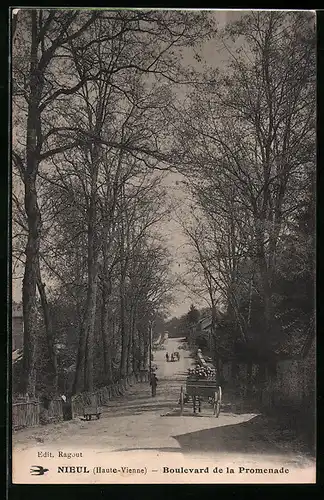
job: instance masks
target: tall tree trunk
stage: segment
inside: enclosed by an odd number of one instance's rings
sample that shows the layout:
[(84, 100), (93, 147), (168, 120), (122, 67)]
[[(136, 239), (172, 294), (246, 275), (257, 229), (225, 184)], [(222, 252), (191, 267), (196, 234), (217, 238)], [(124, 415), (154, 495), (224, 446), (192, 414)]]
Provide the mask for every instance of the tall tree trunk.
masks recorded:
[[(87, 237), (88, 241), (87, 258), (87, 264), (88, 276), (85, 321), (84, 328), (81, 333), (85, 338), (80, 339), (76, 374), (75, 376), (74, 389), (77, 393), (81, 389), (89, 392), (93, 392), (93, 373), (94, 351), (94, 338), (97, 298), (98, 276), (98, 251), (97, 246), (96, 223), (97, 212), (96, 207), (96, 197), (99, 162), (99, 152), (97, 146), (90, 151), (91, 185), (90, 203), (88, 214), (88, 232)], [(84, 371), (82, 373), (82, 367), (84, 367)]]
[(103, 350), (104, 376), (105, 380), (105, 384), (109, 385), (112, 381), (112, 370), (111, 347), (111, 339), (109, 335), (110, 330), (111, 326), (109, 324), (109, 298), (111, 291), (111, 287), (106, 284), (105, 279), (104, 281), (102, 291), (101, 321), (101, 331)]
[(267, 345), (271, 340), (272, 315), (272, 294), (269, 273), (265, 260), (261, 257), (259, 260), (259, 268), (262, 284), (263, 312), (264, 310), (264, 322), (265, 326), (264, 331), (265, 334), (263, 340)]
[(252, 374), (253, 364), (251, 360), (248, 360), (247, 365), (247, 379), (246, 384), (247, 394), (250, 396), (252, 392)]
[(140, 361), (140, 350), (139, 343), (138, 334), (136, 330), (136, 318), (134, 313), (134, 315), (132, 325), (132, 369), (133, 373), (134, 373), (138, 372)]
[(92, 183), (92, 189), (89, 212), (88, 235), (88, 284), (87, 291), (86, 314), (86, 319), (85, 323), (86, 327), (86, 353), (84, 377), (84, 389), (89, 392), (93, 392), (93, 368), (94, 336), (96, 312), (98, 280), (98, 258), (96, 240), (96, 190), (98, 170), (97, 162), (97, 158), (95, 158), (93, 164), (94, 171)]
[(96, 315), (97, 293), (97, 263), (93, 262), (89, 270), (89, 278), (87, 298), (86, 333), (87, 331), (86, 348), (85, 368), (84, 375), (84, 387), (85, 391), (92, 392), (94, 386), (93, 382), (94, 358), (94, 341), (95, 323)]
[[(36, 325), (37, 319), (36, 287), (37, 283), (36, 270), (38, 262), (37, 257), (39, 246), (40, 216), (38, 209), (36, 198), (33, 192), (33, 189), (30, 184), (25, 187), (27, 192), (26, 213), (28, 208), (30, 224), (29, 227), (28, 241), (26, 249), (26, 261), (23, 282), (22, 300), (23, 304), (24, 334), (23, 361), (23, 392), (35, 397), (36, 381), (36, 349), (38, 341), (37, 336), (37, 327)], [(31, 215), (34, 209), (34, 216)]]
[(143, 332), (142, 331), (141, 326), (142, 325), (138, 324), (136, 326), (137, 331), (138, 345), (139, 360), (138, 367), (139, 370), (144, 369), (145, 369), (144, 364), (144, 353), (145, 349)]
[[(120, 225), (119, 241), (120, 247), (120, 284), (119, 288), (120, 296), (120, 321), (121, 341), (122, 343), (121, 348), (120, 371), (120, 377), (125, 378), (127, 374), (128, 366), (128, 353), (129, 333), (126, 326), (126, 291), (125, 287), (126, 275), (126, 270), (127, 262), (125, 253), (125, 224), (122, 218)], [(124, 191), (122, 187), (121, 194), (121, 206), (124, 211)]]
[(258, 220), (256, 227), (256, 238), (257, 242), (258, 258), (257, 260), (262, 284), (263, 306), (265, 327), (264, 330), (264, 335), (262, 339), (265, 345), (269, 343), (271, 335), (272, 315), (272, 294), (271, 287), (270, 270), (267, 263), (266, 254), (264, 246), (264, 222)]
[[(125, 378), (127, 374), (128, 354), (128, 334), (126, 326), (125, 309), (125, 282), (124, 271), (123, 268), (121, 273), (120, 292), (120, 321), (121, 343), (121, 349), (120, 370), (120, 374), (121, 378)], [(122, 266), (124, 265), (122, 262)]]
[(128, 363), (127, 367), (128, 367), (127, 373), (130, 374), (135, 371), (134, 370), (135, 362), (136, 358), (135, 347), (136, 349), (135, 338), (135, 314), (134, 309), (132, 306), (131, 309), (129, 317), (129, 323), (128, 327), (129, 331), (128, 354)]
[(39, 146), (37, 139), (40, 128), (39, 105), (42, 86), (37, 70), (37, 14), (35, 10), (31, 10), (32, 36), (30, 58), (30, 94), (28, 107), (26, 153), (26, 165), (24, 175), (24, 181), (25, 197), (24, 201), (28, 224), (28, 238), (25, 252), (26, 256), (22, 293), (23, 307), (24, 331), (23, 376), (23, 391), (31, 396), (35, 396), (36, 378), (37, 316), (37, 271), (39, 263), (39, 254), (41, 230), (41, 216), (37, 199), (36, 180), (39, 164)]
[(57, 358), (55, 350), (54, 342), (54, 338), (51, 317), (48, 305), (45, 289), (45, 284), (42, 283), (40, 269), (38, 266), (38, 272), (37, 285), (41, 301), (43, 313), (46, 335), (47, 342), (48, 348), (48, 352), (52, 368), (53, 374), (53, 388), (55, 395), (58, 390), (58, 375)]
[(248, 314), (247, 323), (249, 330), (251, 327), (251, 323), (252, 305), (252, 296), (253, 298), (252, 288), (254, 276), (254, 273), (252, 273), (250, 278), (249, 287), (249, 297), (248, 310)]
[(213, 345), (211, 346), (214, 353), (216, 369), (217, 373), (220, 378), (222, 377), (222, 372), (221, 374), (222, 368), (221, 361), (218, 348), (216, 334), (217, 334), (216, 327), (217, 314), (216, 311), (216, 306), (214, 302), (214, 299), (212, 297), (212, 312), (211, 331), (212, 343)]
[[(101, 332), (103, 351), (103, 358), (104, 376), (105, 384), (108, 385), (113, 382), (112, 355), (112, 346), (113, 326), (110, 322), (109, 303), (112, 291), (112, 280), (111, 275), (112, 269), (109, 268), (109, 257), (111, 237), (109, 233), (111, 229), (110, 218), (109, 223), (106, 220), (102, 232), (102, 255), (103, 259), (102, 278), (102, 293), (101, 316)], [(113, 215), (114, 208), (110, 208), (110, 215)]]
[(84, 363), (85, 363), (86, 341), (86, 335), (84, 329), (84, 325), (81, 326), (80, 332), (78, 350), (76, 362), (76, 369), (73, 383), (72, 388), (72, 395), (74, 395), (81, 391), (82, 391), (83, 385)]
[(129, 331), (128, 336), (128, 344), (127, 367), (127, 375), (130, 375), (132, 371), (132, 333), (133, 332)]
[(146, 370), (148, 369), (149, 365), (149, 338), (148, 331), (147, 327), (141, 329), (142, 340), (143, 350), (143, 369)]

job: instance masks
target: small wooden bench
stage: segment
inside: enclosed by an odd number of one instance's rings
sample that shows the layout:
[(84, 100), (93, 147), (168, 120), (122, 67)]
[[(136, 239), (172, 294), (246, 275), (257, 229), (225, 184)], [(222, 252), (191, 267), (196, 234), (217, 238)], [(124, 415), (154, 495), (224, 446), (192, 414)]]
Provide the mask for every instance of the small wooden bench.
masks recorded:
[(99, 408), (84, 408), (83, 417), (84, 415), (85, 420), (90, 421), (92, 420), (92, 417), (96, 417), (98, 419), (100, 418), (101, 412)]

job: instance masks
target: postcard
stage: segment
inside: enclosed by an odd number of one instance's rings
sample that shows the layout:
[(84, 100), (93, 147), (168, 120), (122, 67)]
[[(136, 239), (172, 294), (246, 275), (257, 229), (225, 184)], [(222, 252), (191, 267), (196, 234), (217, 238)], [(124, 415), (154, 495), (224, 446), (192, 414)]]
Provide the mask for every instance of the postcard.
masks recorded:
[(315, 294), (316, 58), (316, 16), (314, 11), (105, 8), (28, 8), (11, 8), (12, 252), (12, 292), (8, 301), (11, 309), (12, 479), (13, 484), (316, 483)]

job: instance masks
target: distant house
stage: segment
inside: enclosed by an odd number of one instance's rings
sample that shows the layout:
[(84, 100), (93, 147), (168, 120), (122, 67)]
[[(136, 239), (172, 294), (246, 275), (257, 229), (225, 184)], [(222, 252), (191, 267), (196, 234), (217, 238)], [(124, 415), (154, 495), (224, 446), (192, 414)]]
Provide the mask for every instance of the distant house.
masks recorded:
[[(212, 353), (215, 349), (215, 341), (214, 336), (212, 330), (212, 315), (208, 311), (204, 311), (204, 315), (195, 325), (191, 325), (188, 330), (188, 339), (189, 345), (193, 346), (196, 345), (202, 349), (206, 349)], [(222, 311), (217, 310), (216, 314), (215, 329), (217, 332), (219, 323), (222, 317)]]
[(212, 317), (210, 316), (208, 316), (200, 320), (201, 326), (201, 331), (202, 331), (204, 335), (209, 336), (210, 333), (211, 335), (212, 323)]
[(13, 301), (12, 308), (12, 352), (23, 348), (23, 331), (24, 333), (23, 324), (23, 314), (22, 303), (18, 304)]
[(205, 346), (209, 351), (212, 347), (212, 317), (209, 315), (199, 320), (197, 327), (196, 336), (196, 342), (200, 344), (201, 346)]
[(196, 326), (195, 333), (194, 331), (195, 343), (202, 348), (204, 348), (211, 352), (213, 351), (214, 346), (213, 342), (212, 323), (212, 315), (207, 315), (200, 319)]

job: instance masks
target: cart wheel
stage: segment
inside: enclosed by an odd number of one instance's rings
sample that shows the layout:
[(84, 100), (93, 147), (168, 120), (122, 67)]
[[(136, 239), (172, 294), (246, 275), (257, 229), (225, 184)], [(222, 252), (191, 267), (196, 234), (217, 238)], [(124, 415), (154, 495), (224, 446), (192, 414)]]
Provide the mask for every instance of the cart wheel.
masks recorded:
[(183, 413), (184, 401), (184, 397), (183, 388), (181, 385), (180, 396), (180, 415), (184, 414)]
[(219, 417), (221, 405), (222, 395), (221, 387), (219, 386), (218, 390), (214, 395), (214, 414), (217, 419)]

